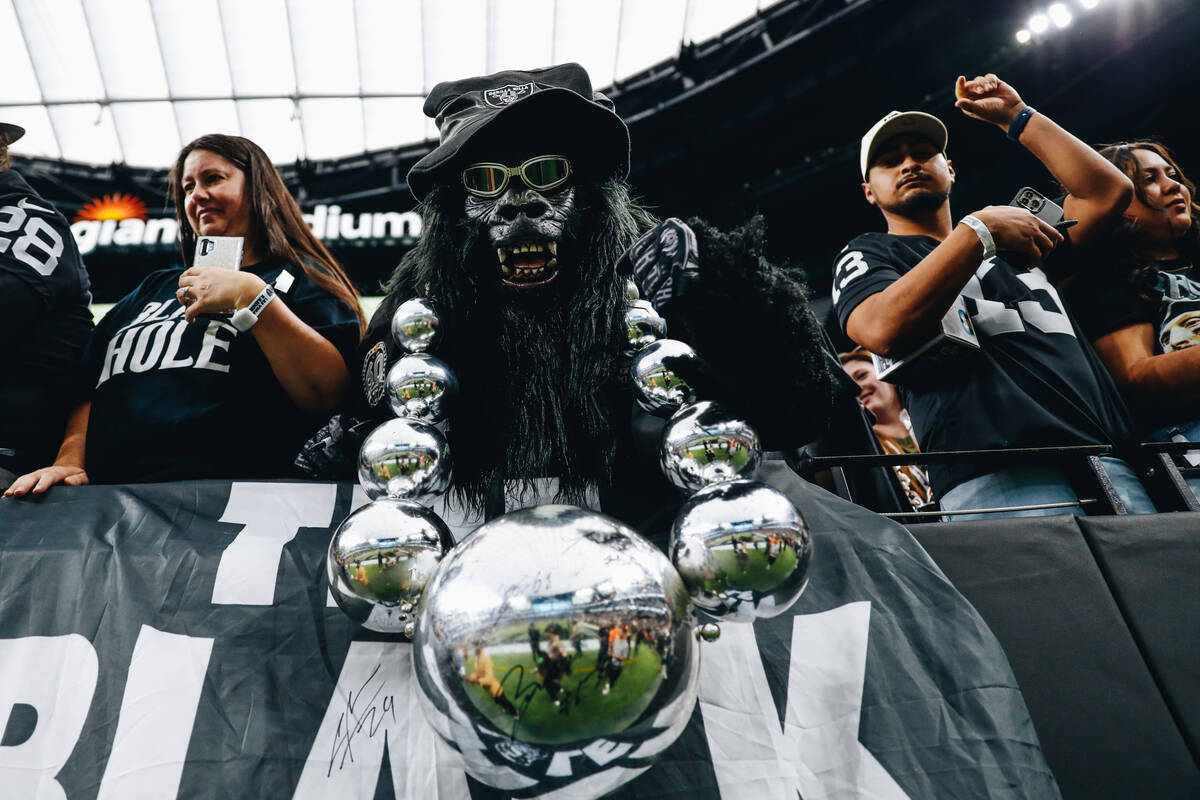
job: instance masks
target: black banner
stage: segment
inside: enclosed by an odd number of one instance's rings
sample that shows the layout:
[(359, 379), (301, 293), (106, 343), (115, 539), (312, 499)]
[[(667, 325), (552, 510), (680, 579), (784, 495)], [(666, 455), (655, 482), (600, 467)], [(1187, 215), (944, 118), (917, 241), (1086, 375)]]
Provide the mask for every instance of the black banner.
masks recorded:
[[(331, 530), (363, 497), (349, 484), (202, 481), (138, 486), (57, 487), (38, 500), (0, 500), (0, 791), (4, 798), (337, 798), (501, 796), (465, 775), (455, 750), (438, 739), (422, 716), (407, 643), (357, 629), (332, 605), (324, 582), (323, 561)], [(1059, 796), (1008, 663), (987, 626), (904, 529), (776, 469), (770, 482), (787, 491), (814, 531), (816, 552), (808, 591), (788, 614), (751, 625), (724, 624), (720, 641), (702, 646), (700, 699), (680, 739), (649, 770), (627, 768), (616, 755), (581, 749), (563, 760), (553, 785), (528, 787), (519, 796), (585, 797), (612, 791), (616, 796), (657, 798), (1050, 797)]]
[(1170, 800), (1200, 797), (1200, 537), (1200, 513), (1175, 513), (1146, 516), (1049, 517), (914, 526), (911, 531), (987, 621), (1004, 647), (1021, 686), (1047, 756), (1065, 798), (1151, 797)]

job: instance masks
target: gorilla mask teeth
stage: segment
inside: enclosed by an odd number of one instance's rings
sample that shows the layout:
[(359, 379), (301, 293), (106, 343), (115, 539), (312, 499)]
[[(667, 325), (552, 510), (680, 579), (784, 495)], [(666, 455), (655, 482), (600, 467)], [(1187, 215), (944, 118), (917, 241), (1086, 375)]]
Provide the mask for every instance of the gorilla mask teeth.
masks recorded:
[(515, 243), (497, 248), (497, 253), (500, 264), (503, 282), (507, 285), (515, 287), (526, 288), (543, 285), (553, 280), (557, 273), (557, 242), (542, 240), (523, 240)]

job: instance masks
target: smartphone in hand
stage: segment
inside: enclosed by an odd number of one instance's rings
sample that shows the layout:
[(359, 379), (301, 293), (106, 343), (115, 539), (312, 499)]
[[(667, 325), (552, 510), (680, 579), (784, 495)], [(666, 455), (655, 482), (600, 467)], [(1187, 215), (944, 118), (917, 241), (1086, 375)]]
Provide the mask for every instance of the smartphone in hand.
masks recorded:
[(1053, 226), (1063, 221), (1064, 213), (1062, 208), (1035, 189), (1029, 186), (1020, 188), (1009, 205), (1027, 209), (1035, 216)]
[(217, 267), (235, 270), (240, 269), (243, 252), (244, 237), (238, 236), (198, 236), (196, 243), (196, 247), (192, 266), (201, 267)]

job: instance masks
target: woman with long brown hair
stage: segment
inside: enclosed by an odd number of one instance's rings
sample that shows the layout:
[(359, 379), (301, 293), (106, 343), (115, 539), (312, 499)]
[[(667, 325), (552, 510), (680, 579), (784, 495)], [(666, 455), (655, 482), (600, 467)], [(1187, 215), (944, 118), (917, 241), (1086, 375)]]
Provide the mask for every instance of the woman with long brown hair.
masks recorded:
[[(1100, 153), (1124, 172), (1134, 183), (1134, 195), (1119, 225), (1093, 256), (1097, 263), (1075, 278), (1066, 295), (1085, 333), (1141, 421), (1147, 438), (1158, 441), (1182, 440), (1200, 441), (1200, 346), (1200, 283), (1200, 208), (1195, 201), (1195, 186), (1187, 179), (1169, 149), (1155, 141), (1136, 141), (1102, 147)], [(1200, 490), (1200, 481), (1189, 480), (1194, 492)], [(1068, 195), (1065, 209), (1070, 217), (1072, 198)]]
[[(84, 358), (95, 388), (90, 399), (74, 410), (55, 464), (20, 477), (5, 494), (40, 493), (55, 484), (122, 483), (209, 477), (281, 477), (293, 474), (292, 459), (303, 443), (338, 403), (348, 378), (346, 363), (361, 335), (364, 319), (351, 281), (303, 221), (299, 208), (265, 153), (251, 140), (214, 133), (195, 140), (181, 150), (168, 179), (178, 221), (184, 267), (157, 271), (111, 309), (94, 331)], [(242, 268), (192, 265), (198, 237), (243, 237)]]

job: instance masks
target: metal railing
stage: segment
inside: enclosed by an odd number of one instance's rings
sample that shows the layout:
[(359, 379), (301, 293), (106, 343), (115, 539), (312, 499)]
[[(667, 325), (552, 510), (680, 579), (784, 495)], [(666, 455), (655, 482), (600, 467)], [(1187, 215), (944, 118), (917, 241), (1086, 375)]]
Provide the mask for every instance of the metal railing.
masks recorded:
[[(943, 451), (896, 455), (868, 454), (813, 456), (801, 450), (793, 465), (797, 472), (811, 480), (820, 472), (828, 471), (838, 494), (900, 521), (911, 522), (935, 521), (966, 514), (994, 514), (1021, 511), (1067, 508), (1082, 508), (1086, 514), (1127, 514), (1101, 458), (1105, 456), (1121, 457), (1134, 468), (1159, 511), (1200, 511), (1200, 503), (1187, 485), (1186, 476), (1200, 475), (1200, 467), (1179, 466), (1172, 456), (1191, 451), (1200, 451), (1200, 442), (1148, 442), (1139, 444), (1132, 452), (1118, 453), (1110, 446), (1092, 445), (982, 450)], [(951, 511), (891, 509), (853, 489), (846, 471), (883, 470), (889, 482), (896, 482), (890, 467), (910, 465), (958, 464), (967, 462), (982, 463), (998, 469), (1010, 466), (1053, 463), (1060, 466), (1078, 495), (1079, 501), (955, 510)]]

